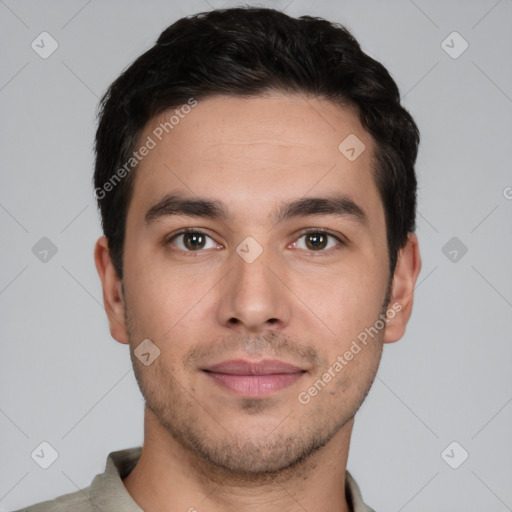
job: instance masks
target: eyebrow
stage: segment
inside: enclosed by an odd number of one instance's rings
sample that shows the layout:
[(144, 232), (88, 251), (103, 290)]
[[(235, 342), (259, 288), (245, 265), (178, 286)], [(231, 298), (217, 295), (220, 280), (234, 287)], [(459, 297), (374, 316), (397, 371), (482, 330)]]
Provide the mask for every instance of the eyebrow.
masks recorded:
[[(282, 204), (271, 214), (275, 223), (298, 217), (320, 215), (332, 215), (352, 219), (363, 225), (368, 225), (368, 217), (363, 209), (345, 194), (322, 197), (305, 197)], [(149, 209), (145, 215), (145, 224), (151, 224), (163, 217), (180, 215), (221, 220), (227, 220), (230, 215), (227, 207), (223, 202), (206, 198), (190, 198), (175, 194), (168, 194)]]

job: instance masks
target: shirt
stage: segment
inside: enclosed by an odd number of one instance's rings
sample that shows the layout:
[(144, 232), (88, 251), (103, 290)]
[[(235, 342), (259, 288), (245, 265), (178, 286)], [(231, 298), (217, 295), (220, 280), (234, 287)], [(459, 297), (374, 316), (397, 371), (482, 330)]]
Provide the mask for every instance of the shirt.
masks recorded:
[[(142, 452), (142, 447), (136, 447), (109, 453), (104, 473), (96, 475), (90, 486), (70, 494), (63, 495), (54, 499), (23, 508), (14, 512), (99, 512), (143, 512), (142, 508), (135, 502), (125, 487), (122, 481), (132, 470), (138, 462)], [(363, 502), (362, 495), (354, 478), (346, 470), (345, 475), (345, 486), (347, 499), (351, 512), (376, 512)]]

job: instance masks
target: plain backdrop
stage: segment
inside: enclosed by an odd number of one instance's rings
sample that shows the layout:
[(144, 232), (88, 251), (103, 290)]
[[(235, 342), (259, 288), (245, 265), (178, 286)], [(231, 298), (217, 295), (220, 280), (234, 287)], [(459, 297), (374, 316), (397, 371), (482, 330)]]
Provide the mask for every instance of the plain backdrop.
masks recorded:
[[(278, 0), (250, 4), (276, 7), (293, 16), (310, 14), (346, 25), (369, 54), (383, 63), (399, 85), (404, 103), (420, 126), (422, 139), (417, 166), (419, 183), (418, 232), (424, 262), (416, 291), (414, 312), (404, 339), (386, 346), (378, 376), (356, 419), (348, 466), (361, 488), (365, 501), (379, 512), (420, 511), (503, 512), (512, 510), (512, 343), (511, 328), (512, 298), (512, 2), (508, 0), (451, 1), (401, 0), (390, 1)], [(93, 147), (98, 99), (116, 76), (155, 41), (162, 30), (183, 15), (241, 4), (218, 0), (164, 1), (0, 1), (0, 42), (2, 49), (0, 80), (1, 165), (0, 222), (2, 233), (0, 283), (2, 354), (0, 361), (0, 511), (11, 510), (88, 486), (97, 473), (103, 472), (108, 452), (143, 443), (143, 400), (134, 378), (127, 346), (110, 338), (92, 250), (101, 230), (92, 190)], [(41, 468), (30, 454), (48, 442), (59, 455), (48, 469)], [(56, 45), (57, 49), (45, 59), (42, 54)]]

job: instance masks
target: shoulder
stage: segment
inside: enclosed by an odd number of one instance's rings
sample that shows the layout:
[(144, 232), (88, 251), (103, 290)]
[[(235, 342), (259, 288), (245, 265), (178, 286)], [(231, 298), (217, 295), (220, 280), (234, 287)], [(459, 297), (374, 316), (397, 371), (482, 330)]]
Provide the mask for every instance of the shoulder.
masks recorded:
[(96, 475), (90, 486), (68, 494), (62, 495), (52, 500), (37, 503), (12, 512), (95, 512), (113, 510), (127, 512), (143, 512), (129, 494), (124, 485), (122, 480), (133, 469), (141, 455), (142, 447), (135, 447), (109, 453), (107, 458), (104, 472)]
[(97, 512), (96, 508), (90, 499), (89, 488), (85, 488), (76, 492), (63, 495), (51, 500), (37, 503), (12, 512), (66, 512), (70, 511), (77, 512)]

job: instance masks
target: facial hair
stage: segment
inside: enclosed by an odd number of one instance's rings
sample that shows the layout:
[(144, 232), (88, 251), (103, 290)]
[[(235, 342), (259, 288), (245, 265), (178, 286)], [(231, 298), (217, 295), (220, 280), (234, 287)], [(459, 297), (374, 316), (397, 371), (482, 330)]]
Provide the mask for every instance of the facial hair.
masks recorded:
[[(344, 427), (349, 426), (368, 393), (375, 378), (381, 358), (384, 330), (365, 349), (373, 352), (366, 366), (360, 370), (357, 379), (350, 373), (337, 375), (337, 386), (322, 391), (324, 399), (316, 399), (306, 406), (291, 403), (288, 411), (284, 410), (279, 424), (269, 432), (260, 428), (232, 430), (223, 425), (223, 419), (215, 414), (215, 410), (191, 389), (178, 381), (175, 364), (190, 371), (197, 370), (201, 363), (223, 354), (228, 355), (236, 350), (269, 358), (291, 357), (296, 361), (302, 361), (322, 373), (330, 364), (319, 354), (315, 343), (301, 344), (280, 333), (272, 331), (256, 336), (229, 336), (208, 345), (196, 345), (187, 352), (180, 361), (172, 362), (161, 355), (149, 366), (144, 366), (134, 355), (133, 350), (143, 338), (136, 326), (125, 298), (125, 316), (129, 337), (135, 376), (147, 406), (170, 436), (188, 452), (198, 468), (206, 474), (216, 473), (221, 478), (229, 477), (233, 481), (263, 482), (292, 476), (305, 471), (314, 454), (326, 446)], [(274, 399), (246, 398), (238, 401), (239, 407), (238, 413), (256, 418), (270, 410), (275, 404)], [(386, 296), (384, 312), (389, 301), (389, 289)], [(172, 340), (166, 340), (167, 347), (172, 347)]]

